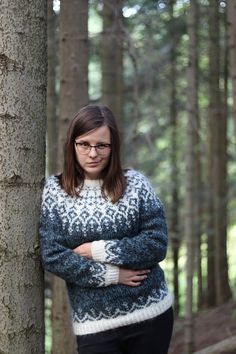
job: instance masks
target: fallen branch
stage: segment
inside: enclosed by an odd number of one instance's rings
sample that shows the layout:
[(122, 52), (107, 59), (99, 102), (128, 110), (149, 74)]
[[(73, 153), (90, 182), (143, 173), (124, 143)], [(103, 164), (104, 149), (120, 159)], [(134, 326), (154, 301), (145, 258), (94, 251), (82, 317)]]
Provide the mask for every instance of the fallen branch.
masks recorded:
[(193, 353), (194, 354), (235, 354), (236, 352), (236, 336), (233, 336), (208, 347), (201, 350)]

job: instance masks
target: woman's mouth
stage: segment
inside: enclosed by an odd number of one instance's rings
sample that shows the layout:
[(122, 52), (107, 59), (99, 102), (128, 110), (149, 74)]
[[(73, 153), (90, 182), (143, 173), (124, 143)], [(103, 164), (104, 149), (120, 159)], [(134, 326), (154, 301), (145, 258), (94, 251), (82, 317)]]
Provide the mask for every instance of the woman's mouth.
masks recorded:
[(91, 167), (95, 167), (100, 163), (98, 162), (92, 162), (87, 164), (89, 165), (87, 166)]

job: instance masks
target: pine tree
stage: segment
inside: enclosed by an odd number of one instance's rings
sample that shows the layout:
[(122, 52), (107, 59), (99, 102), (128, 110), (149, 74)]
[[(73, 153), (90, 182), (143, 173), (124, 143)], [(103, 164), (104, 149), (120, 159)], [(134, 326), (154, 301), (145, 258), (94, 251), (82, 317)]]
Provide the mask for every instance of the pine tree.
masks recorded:
[(30, 353), (35, 354), (44, 354), (44, 301), (43, 273), (41, 268), (38, 233), (39, 212), (44, 174), (44, 166), (46, 111), (46, 2), (41, 0), (34, 2), (12, 0), (12, 1), (3, 0), (1, 4), (0, 21), (1, 35), (0, 74), (0, 132), (1, 136), (0, 165), (0, 282), (1, 289), (0, 300), (0, 334), (1, 352), (7, 354), (17, 353), (22, 354)]
[[(88, 1), (82, 0), (74, 0), (69, 2), (62, 0), (60, 12), (60, 73), (59, 124), (58, 152), (57, 159), (58, 171), (61, 171), (63, 166), (63, 151), (67, 128), (69, 122), (80, 108), (88, 104), (88, 9)], [(64, 281), (55, 276), (53, 279), (53, 306), (52, 313), (53, 335), (53, 343), (52, 354), (72, 354), (77, 353), (76, 346), (75, 337), (72, 330), (70, 307)]]

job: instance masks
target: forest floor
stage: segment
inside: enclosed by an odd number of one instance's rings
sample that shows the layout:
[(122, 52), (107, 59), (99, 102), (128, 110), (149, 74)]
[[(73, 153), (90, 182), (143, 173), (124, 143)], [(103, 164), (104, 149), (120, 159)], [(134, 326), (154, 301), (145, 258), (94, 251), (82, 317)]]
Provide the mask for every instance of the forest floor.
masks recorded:
[[(236, 300), (227, 303), (216, 308), (199, 312), (194, 318), (194, 350), (198, 351), (212, 345), (231, 337), (236, 335)], [(168, 354), (184, 354), (183, 346), (184, 348), (184, 320), (181, 318), (175, 321), (173, 334), (170, 347)]]

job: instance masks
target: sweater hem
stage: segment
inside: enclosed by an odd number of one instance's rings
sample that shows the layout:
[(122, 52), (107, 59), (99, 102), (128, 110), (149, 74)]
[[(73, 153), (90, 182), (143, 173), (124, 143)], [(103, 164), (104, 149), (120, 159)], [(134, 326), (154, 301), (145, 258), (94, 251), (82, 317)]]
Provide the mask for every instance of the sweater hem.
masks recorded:
[(172, 306), (173, 300), (172, 294), (168, 293), (166, 297), (158, 303), (154, 303), (148, 307), (136, 310), (134, 312), (108, 319), (103, 319), (91, 321), (84, 323), (73, 322), (73, 329), (75, 335), (83, 335), (92, 334), (128, 325), (137, 323), (146, 320), (151, 319), (163, 313), (169, 309)]

